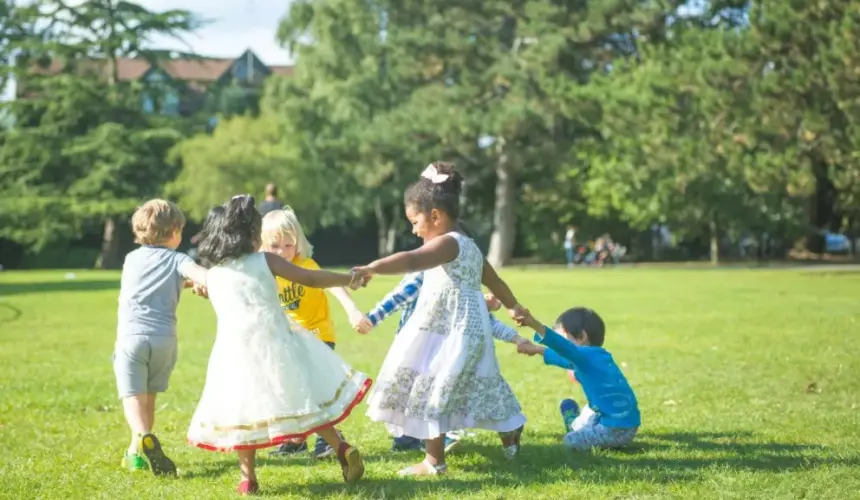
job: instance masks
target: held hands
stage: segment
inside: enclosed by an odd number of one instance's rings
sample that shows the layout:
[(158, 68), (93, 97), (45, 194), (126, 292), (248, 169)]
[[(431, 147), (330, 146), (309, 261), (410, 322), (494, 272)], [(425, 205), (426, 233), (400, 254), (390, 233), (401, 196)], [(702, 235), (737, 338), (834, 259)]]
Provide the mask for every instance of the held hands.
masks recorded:
[(485, 298), (488, 310), (492, 312), (498, 311), (503, 306), (500, 300), (492, 294), (488, 293), (489, 294), (485, 294)]
[(352, 268), (351, 273), (351, 280), (348, 286), (353, 290), (357, 290), (360, 288), (366, 287), (372, 277), (373, 273), (371, 269), (367, 267), (360, 267), (362, 266)]
[(530, 326), (534, 320), (529, 310), (521, 305), (517, 304), (508, 311), (511, 317), (514, 321), (518, 327)]
[(208, 299), (208, 290), (206, 286), (194, 283), (193, 283), (191, 287), (194, 294), (203, 298)]
[(529, 341), (525, 341), (527, 342), (517, 344), (517, 352), (524, 355), (532, 356), (543, 353), (544, 348)]
[(354, 330), (361, 334), (367, 334), (372, 330), (373, 326), (369, 318), (367, 318), (364, 314), (357, 310), (350, 313), (349, 318), (351, 324)]

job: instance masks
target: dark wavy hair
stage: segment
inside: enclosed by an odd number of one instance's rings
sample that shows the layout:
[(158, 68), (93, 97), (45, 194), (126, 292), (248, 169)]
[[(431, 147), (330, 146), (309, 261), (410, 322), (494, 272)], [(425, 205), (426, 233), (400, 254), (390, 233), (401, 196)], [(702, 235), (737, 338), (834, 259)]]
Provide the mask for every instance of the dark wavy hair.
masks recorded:
[(217, 265), (227, 260), (241, 257), (256, 252), (260, 243), (262, 217), (256, 207), (254, 198), (248, 195), (236, 196), (221, 207), (224, 211), (219, 211), (217, 207), (209, 212), (203, 231), (205, 236), (198, 248), (200, 258), (206, 265), (211, 266)]
[(434, 162), (433, 165), (439, 174), (449, 175), (447, 179), (439, 183), (435, 183), (430, 179), (422, 177), (416, 182), (408, 187), (404, 195), (404, 204), (421, 213), (425, 214), (435, 209), (446, 213), (451, 220), (456, 222), (459, 218), (460, 206), (460, 197), (462, 188), (463, 178), (450, 162)]
[(602, 318), (592, 309), (581, 307), (575, 307), (563, 312), (556, 320), (556, 327), (561, 327), (569, 334), (578, 339), (582, 338), (584, 332), (587, 337), (589, 344), (593, 346), (602, 346), (605, 339), (605, 324)]

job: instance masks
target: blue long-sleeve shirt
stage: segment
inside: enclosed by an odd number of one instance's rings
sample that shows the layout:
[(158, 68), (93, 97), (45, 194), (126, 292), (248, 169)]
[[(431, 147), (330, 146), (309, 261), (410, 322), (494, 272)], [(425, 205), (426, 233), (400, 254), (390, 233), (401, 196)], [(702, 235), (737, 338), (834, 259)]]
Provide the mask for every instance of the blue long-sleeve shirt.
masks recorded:
[(414, 311), (420, 289), (423, 284), (423, 272), (408, 273), (390, 293), (383, 298), (367, 315), (374, 327), (399, 309), (402, 309), (401, 317), (396, 332), (400, 331)]
[[(406, 275), (395, 288), (378, 303), (367, 315), (374, 327), (399, 309), (403, 309), (397, 330), (398, 334), (414, 311), (418, 296), (423, 283), (423, 271)], [(510, 343), (518, 334), (516, 330), (506, 325), (490, 314), (491, 332), (494, 338)]]
[(599, 422), (607, 427), (626, 428), (641, 426), (641, 418), (636, 397), (627, 380), (609, 352), (599, 346), (579, 346), (547, 327), (544, 336), (535, 333), (535, 340), (545, 346), (544, 360), (547, 364), (569, 369), (571, 366), (588, 400), (589, 405), (599, 416)]

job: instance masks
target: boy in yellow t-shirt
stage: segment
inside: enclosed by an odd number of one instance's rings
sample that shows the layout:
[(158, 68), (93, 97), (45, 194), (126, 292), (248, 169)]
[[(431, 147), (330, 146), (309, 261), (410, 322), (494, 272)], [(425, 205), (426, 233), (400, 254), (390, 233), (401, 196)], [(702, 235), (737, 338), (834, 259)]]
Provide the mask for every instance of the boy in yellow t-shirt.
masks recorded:
[[(279, 277), (276, 278), (280, 301), (285, 312), (292, 320), (311, 332), (334, 350), (336, 343), (336, 335), (325, 290), (310, 288)], [(296, 265), (308, 269), (321, 269), (312, 258), (313, 248), (307, 239), (294, 211), (287, 206), (283, 209), (271, 211), (264, 216), (262, 226), (262, 250), (277, 254)], [(358, 308), (345, 288), (333, 288), (329, 290), (344, 308), (348, 315), (351, 323), (363, 319), (364, 315)], [(307, 451), (307, 443), (303, 441), (286, 442), (271, 453), (277, 455), (289, 455)], [(334, 456), (335, 450), (322, 439), (318, 437), (314, 449), (314, 457), (318, 459)]]

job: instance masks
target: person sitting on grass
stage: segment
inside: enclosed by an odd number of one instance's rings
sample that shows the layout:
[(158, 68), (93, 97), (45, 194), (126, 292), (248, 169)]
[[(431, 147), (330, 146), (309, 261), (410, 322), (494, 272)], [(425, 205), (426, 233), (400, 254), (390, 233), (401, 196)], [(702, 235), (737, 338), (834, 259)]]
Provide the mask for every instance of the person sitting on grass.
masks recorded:
[(566, 399), (561, 402), (560, 408), (565, 428), (564, 445), (575, 450), (587, 450), (593, 448), (619, 448), (630, 445), (642, 423), (636, 397), (626, 378), (608, 351), (603, 348), (605, 333), (605, 324), (596, 312), (588, 308), (576, 307), (566, 311), (559, 316), (553, 329), (548, 328), (529, 315), (517, 319), (518, 324), (532, 328), (536, 332), (534, 340), (541, 345), (526, 343), (518, 345), (518, 352), (528, 355), (542, 354), (546, 364), (573, 370), (589, 402), (581, 411), (574, 400)]

